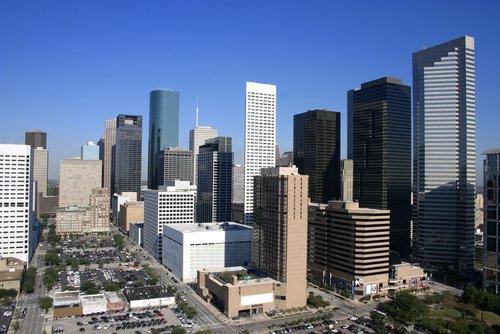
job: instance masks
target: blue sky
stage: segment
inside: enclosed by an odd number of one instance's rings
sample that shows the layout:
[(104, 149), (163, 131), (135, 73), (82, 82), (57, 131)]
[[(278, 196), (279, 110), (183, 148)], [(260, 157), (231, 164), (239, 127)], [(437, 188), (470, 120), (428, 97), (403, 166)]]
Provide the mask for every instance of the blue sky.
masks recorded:
[[(466, 34), (476, 37), (477, 158), (484, 149), (500, 146), (498, 96), (500, 89), (498, 57), (500, 53), (500, 1), (440, 1), (178, 1), (35, 1), (1, 0), (0, 5), (0, 143), (23, 143), (25, 130), (40, 129), (47, 132), (50, 156), (49, 177), (57, 178), (60, 159), (79, 155), (80, 146), (89, 140), (97, 141), (104, 132), (104, 120), (113, 118), (120, 113), (144, 115), (144, 124), (148, 125), (149, 91), (158, 87), (177, 89), (181, 95), (180, 145), (188, 148), (188, 130), (194, 126), (196, 95), (200, 102), (200, 124), (218, 128), (220, 135), (232, 136), (236, 162), (243, 162), (244, 99), (245, 80), (277, 84), (277, 138), (281, 152), (292, 149), (293, 115), (313, 108), (323, 108), (342, 112), (342, 156), (346, 155), (346, 91), (365, 82), (383, 76), (395, 76), (411, 86), (411, 56), (413, 52)], [(147, 125), (143, 130), (143, 157), (147, 155)], [(147, 165), (143, 158), (143, 179)], [(482, 173), (482, 164), (478, 162), (478, 173)]]

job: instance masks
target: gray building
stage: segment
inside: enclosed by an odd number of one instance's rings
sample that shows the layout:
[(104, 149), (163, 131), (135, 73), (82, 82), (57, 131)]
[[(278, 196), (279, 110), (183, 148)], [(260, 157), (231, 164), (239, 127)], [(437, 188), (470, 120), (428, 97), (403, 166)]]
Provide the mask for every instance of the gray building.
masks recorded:
[(352, 202), (353, 200), (353, 164), (353, 160), (347, 159), (343, 159), (341, 162), (341, 201), (346, 202)]
[(149, 139), (148, 146), (148, 189), (158, 189), (160, 176), (158, 162), (158, 157), (161, 151), (169, 147), (177, 147), (179, 139), (179, 92), (167, 89), (158, 89), (150, 92), (149, 132), (148, 135)]
[(34, 131), (29, 131), (25, 133), (25, 144), (30, 146), (34, 149), (41, 147), (45, 149), (47, 149), (47, 135), (46, 133), (41, 131), (42, 130), (32, 130)]
[(206, 140), (205, 144), (201, 146), (198, 156), (198, 184), (197, 189), (198, 193), (197, 204), (197, 222), (225, 222), (231, 220), (232, 186), (232, 177), (233, 161), (232, 142), (231, 137), (217, 137), (212, 139)]
[(233, 165), (233, 189), (232, 202), (235, 203), (244, 203), (244, 166), (243, 166), (237, 164)]
[(178, 147), (170, 147), (160, 152), (158, 159), (158, 186), (164, 185), (166, 181), (179, 180), (184, 181), (188, 181), (193, 184), (192, 152)]
[(500, 289), (500, 275), (499, 271), (500, 267), (500, 233), (499, 229), (500, 223), (500, 187), (499, 183), (500, 177), (500, 148), (496, 148), (484, 152), (485, 157), (484, 164), (484, 208), (485, 216), (483, 230), (484, 263), (483, 272), (483, 287), (488, 291), (498, 294)]
[(142, 116), (124, 115), (119, 115), (116, 120), (116, 138), (114, 154), (114, 186), (113, 193), (130, 192), (137, 192), (137, 198), (140, 198), (141, 184), (141, 169), (142, 147)]
[(458, 269), (472, 268), (474, 261), (474, 197), (476, 172), (475, 165), (475, 50), (473, 37), (465, 36), (413, 53), (413, 103), (414, 119), (413, 128), (414, 148), (413, 185), (414, 193), (413, 240), (414, 252), (422, 265), (453, 266)]
[(312, 202), (317, 203), (326, 203), (331, 200), (340, 198), (340, 113), (326, 110), (311, 110), (301, 114), (294, 115), (293, 152), (293, 162), (297, 167), (300, 174), (309, 176), (309, 194)]
[(403, 256), (408, 256), (410, 251), (410, 231), (411, 209), (410, 203), (411, 183), (411, 106), (410, 87), (402, 84), (400, 79), (384, 77), (379, 79), (368, 82), (362, 84), (360, 89), (355, 89), (350, 94), (352, 99), (348, 111), (348, 127), (352, 129), (352, 141), (348, 142), (348, 146), (352, 148), (353, 172), (353, 199), (359, 202), (361, 207), (391, 211), (391, 250), (396, 251)]

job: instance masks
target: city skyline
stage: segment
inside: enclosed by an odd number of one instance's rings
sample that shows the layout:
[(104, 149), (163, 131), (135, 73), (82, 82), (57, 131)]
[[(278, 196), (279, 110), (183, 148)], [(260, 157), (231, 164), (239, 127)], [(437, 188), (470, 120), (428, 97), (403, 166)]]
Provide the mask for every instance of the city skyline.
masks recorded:
[[(247, 7), (197, 4), (194, 11), (189, 5), (151, 3), (148, 7), (123, 4), (118, 9), (111, 3), (78, 5), (1, 3), (0, 8), (0, 37), (9, 48), (0, 61), (0, 68), (5, 75), (0, 82), (0, 108), (8, 123), (17, 125), (3, 128), (0, 141), (6, 143), (22, 143), (24, 132), (36, 128), (47, 132), (50, 155), (49, 178), (57, 178), (59, 160), (77, 155), (82, 142), (99, 139), (103, 133), (102, 122), (123, 113), (142, 115), (148, 125), (148, 93), (157, 87), (166, 87), (181, 92), (179, 146), (188, 148), (189, 130), (195, 122), (196, 95), (200, 102), (200, 124), (208, 125), (233, 138), (236, 163), (243, 163), (244, 95), (244, 81), (255, 81), (277, 84), (277, 141), (283, 152), (292, 150), (293, 115), (314, 109), (337, 110), (341, 112), (341, 157), (346, 158), (346, 92), (359, 84), (384, 76), (394, 76), (411, 83), (411, 54), (423, 48), (465, 35), (475, 36), (478, 51), (477, 60), (477, 164), (478, 185), (481, 178), (481, 152), (494, 145), (496, 120), (494, 98), (499, 86), (495, 79), (500, 73), (494, 61), (500, 45), (489, 25), (499, 4), (475, 8), (474, 15), (470, 16), (467, 2), (460, 2), (432, 4), (444, 15), (418, 20), (426, 13), (424, 4), (392, 4), (390, 8), (368, 2), (362, 7), (324, 2), (284, 7), (278, 3), (269, 5), (265, 14)], [(366, 29), (373, 21), (370, 16), (374, 11), (381, 20), (388, 19), (406, 23), (396, 31), (384, 31), (384, 35)], [(269, 39), (255, 40), (252, 34), (273, 31), (278, 39), (268, 45)], [(143, 135), (143, 154), (142, 179), (146, 181), (147, 141)], [(173, 29), (172, 39), (163, 45), (155, 38)], [(157, 19), (166, 10), (177, 15), (173, 21)], [(142, 26), (125, 27), (125, 22), (138, 21)], [(258, 15), (260, 25), (253, 27), (252, 14)], [(118, 12), (109, 25), (111, 7)], [(266, 46), (270, 47), (264, 56), (258, 51)], [(268, 19), (280, 13), (280, 18), (273, 22)], [(301, 23), (297, 24), (295, 17), (301, 17)], [(92, 18), (92, 28), (86, 24)], [(360, 41), (359, 32), (365, 33)]]

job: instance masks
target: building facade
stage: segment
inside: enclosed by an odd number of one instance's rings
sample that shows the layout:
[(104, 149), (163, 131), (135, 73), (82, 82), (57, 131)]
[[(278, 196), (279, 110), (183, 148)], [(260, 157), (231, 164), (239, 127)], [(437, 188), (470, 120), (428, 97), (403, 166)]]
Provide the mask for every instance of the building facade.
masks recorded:
[(114, 161), (114, 186), (113, 193), (128, 192), (136, 192), (139, 199), (141, 192), (141, 170), (142, 148), (142, 116), (123, 115), (119, 115), (116, 120), (116, 137)]
[(31, 249), (32, 229), (34, 219), (33, 198), (34, 194), (33, 171), (32, 148), (28, 145), (0, 144), (0, 253), (0, 257), (13, 257), (28, 264), (35, 249)]
[(329, 200), (340, 199), (340, 113), (326, 110), (311, 110), (301, 114), (294, 115), (293, 150), (293, 160), (300, 174), (309, 176), (309, 195), (313, 203), (327, 203)]
[[(196, 121), (196, 127), (190, 130), (189, 149), (192, 153), (192, 164), (193, 184), (197, 185), (197, 163), (199, 151), (200, 146), (205, 144), (206, 140), (214, 138), (218, 136), (218, 130), (212, 128), (208, 126), (199, 126)], [(198, 115), (198, 109), (197, 112)]]
[(500, 187), (500, 148), (488, 150), (484, 153), (485, 157), (484, 166), (484, 219), (483, 234), (484, 238), (483, 245), (484, 249), (483, 272), (483, 287), (488, 291), (498, 294), (500, 289), (500, 275), (499, 271), (500, 265)]
[(275, 167), (276, 137), (276, 86), (274, 85), (250, 82), (246, 82), (246, 88), (245, 111), (245, 122), (244, 157), (245, 161), (244, 208), (244, 223), (251, 224), (253, 220), (254, 198), (254, 177), (260, 175), (262, 168)]
[(160, 152), (158, 164), (158, 186), (164, 185), (166, 181), (171, 181), (175, 180), (188, 181), (193, 185), (193, 170), (192, 165), (193, 161), (192, 157), (193, 155), (191, 151), (184, 150), (178, 147), (170, 147)]
[(347, 144), (352, 147), (354, 175), (354, 200), (359, 201), (361, 207), (391, 210), (391, 250), (396, 251), (403, 256), (408, 256), (410, 251), (410, 232), (411, 210), (410, 202), (411, 184), (411, 108), (410, 87), (402, 84), (400, 79), (385, 77), (362, 84), (360, 89), (355, 89), (352, 93), (352, 102), (348, 111), (350, 115), (348, 119), (353, 122), (349, 126), (353, 132), (353, 140)]
[(110, 207), (109, 200), (110, 202), (109, 190), (105, 188), (93, 188), (89, 200), (88, 212), (89, 220), (89, 225), (86, 229), (91, 233), (104, 233), (110, 231)]
[(281, 297), (284, 302), (283, 308), (287, 309), (295, 307), (302, 307), (306, 305), (307, 295), (307, 230), (308, 208), (308, 176), (299, 174), (297, 168), (293, 167), (263, 168), (261, 175), (255, 177), (255, 189), (254, 215), (252, 245), (252, 263), (261, 271), (273, 279), (283, 283), (285, 287), (285, 295)]
[(166, 89), (158, 89), (150, 92), (149, 130), (148, 155), (148, 189), (158, 189), (160, 172), (159, 172), (158, 159), (160, 152), (169, 147), (177, 147), (179, 139), (179, 92)]
[(233, 167), (233, 180), (232, 201), (234, 203), (243, 203), (244, 201), (244, 166), (243, 166), (236, 164)]
[(127, 202), (121, 205), (119, 215), (120, 229), (125, 233), (129, 233), (131, 224), (136, 223), (140, 223), (144, 222), (144, 202)]
[(81, 160), (100, 160), (100, 147), (97, 145), (92, 141), (88, 141), (86, 144), (81, 147), (81, 157), (80, 155)]
[(347, 159), (342, 159), (341, 162), (341, 201), (348, 202), (353, 202), (353, 160)]
[(34, 149), (40, 147), (44, 149), (47, 149), (47, 133), (43, 132), (40, 130), (32, 130), (34, 131), (29, 131), (25, 133), (25, 145), (29, 145)]
[(33, 149), (33, 175), (34, 179), (37, 183), (37, 192), (43, 194), (43, 196), (47, 196), (48, 172), (48, 160), (49, 158), (47, 150), (41, 147), (38, 147)]
[(475, 166), (475, 50), (473, 37), (465, 36), (413, 53), (413, 106), (414, 115), (413, 132), (414, 146), (413, 187), (414, 191), (413, 240), (414, 252), (421, 264), (440, 267), (449, 266), (463, 269), (472, 268), (474, 260), (474, 198), (476, 171)]
[(252, 228), (246, 225), (225, 222), (225, 223), (185, 224), (173, 224), (165, 225), (163, 229), (163, 249), (162, 264), (168, 268), (180, 281), (187, 282), (192, 282), (196, 280), (198, 270), (211, 267), (228, 267), (249, 265), (251, 258), (251, 250)]
[(195, 223), (196, 187), (189, 182), (176, 180), (177, 181), (167, 181), (165, 186), (160, 186), (158, 190), (152, 190), (148, 189), (144, 191), (144, 230), (143, 237), (144, 249), (152, 256), (156, 259), (161, 262), (162, 258), (162, 242), (163, 226), (166, 224), (174, 224)]
[(134, 192), (123, 192), (125, 193), (116, 194), (116, 193), (112, 195), (111, 202), (112, 200), (111, 207), (111, 219), (114, 225), (117, 226), (121, 227), (122, 225), (121, 221), (120, 220), (120, 214), (121, 206), (126, 203), (131, 202), (136, 202), (137, 200), (137, 194)]
[(101, 184), (102, 161), (98, 160), (65, 159), (60, 161), (59, 207), (75, 206), (86, 207), (89, 205), (89, 197), (92, 193), (92, 188), (100, 188)]
[(115, 146), (116, 140), (116, 119), (105, 120), (105, 131), (103, 139), (103, 144), (102, 161), (103, 165), (102, 172), (102, 187), (110, 190), (110, 194), (114, 194), (114, 172), (113, 151)]
[(198, 156), (197, 216), (196, 217), (197, 222), (223, 222), (231, 220), (232, 190), (232, 177), (233, 161), (232, 142), (231, 137), (217, 137), (212, 139), (207, 140), (205, 144), (201, 146)]

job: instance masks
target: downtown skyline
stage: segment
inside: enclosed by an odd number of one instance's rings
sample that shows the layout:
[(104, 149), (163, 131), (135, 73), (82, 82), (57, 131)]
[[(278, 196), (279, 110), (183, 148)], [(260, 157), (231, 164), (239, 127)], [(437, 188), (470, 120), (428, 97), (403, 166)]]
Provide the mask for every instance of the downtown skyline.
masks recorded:
[[(293, 145), (293, 115), (314, 109), (335, 110), (341, 112), (341, 159), (346, 157), (347, 91), (365, 82), (384, 76), (392, 76), (402, 79), (404, 84), (411, 85), (411, 55), (426, 46), (431, 46), (465, 35), (471, 35), (476, 39), (477, 103), (477, 152), (476, 159), (478, 186), (482, 184), (481, 151), (497, 146), (495, 128), (500, 117), (495, 108), (494, 97), (499, 88), (496, 78), (500, 74), (494, 60), (500, 48), (491, 24), (495, 19), (495, 5), (476, 9), (472, 17), (465, 2), (446, 2), (435, 5), (445, 13), (436, 17), (428, 15), (424, 21), (417, 18), (425, 16), (425, 5), (392, 4), (390, 9), (366, 2), (362, 8), (323, 2), (285, 7), (279, 4), (269, 4), (266, 11), (235, 5), (226, 7), (217, 3), (211, 9), (200, 3), (190, 5), (152, 3), (146, 6), (127, 4), (117, 10), (112, 4), (49, 4), (42, 8), (9, 2), (0, 4), (0, 39), (8, 50), (0, 61), (0, 110), (6, 119), (0, 135), (0, 142), (22, 144), (24, 133), (35, 128), (47, 132), (48, 149), (50, 153), (49, 179), (58, 178), (59, 160), (78, 155), (81, 145), (90, 140), (97, 141), (104, 133), (104, 121), (121, 113), (144, 116), (144, 124), (148, 124), (149, 92), (158, 87), (170, 88), (180, 92), (180, 118), (179, 145), (188, 150), (189, 132), (195, 125), (196, 96), (200, 96), (200, 124), (218, 129), (220, 135), (232, 137), (236, 163), (243, 163), (243, 145), (245, 80), (275, 84), (277, 88), (277, 113), (276, 136), (281, 152), (290, 151)], [(374, 21), (371, 11), (380, 14), (376, 22), (391, 18), (402, 26), (397, 30), (367, 30)], [(146, 181), (147, 159), (147, 136), (143, 133), (142, 179)], [(160, 11), (170, 13), (161, 19)]]

